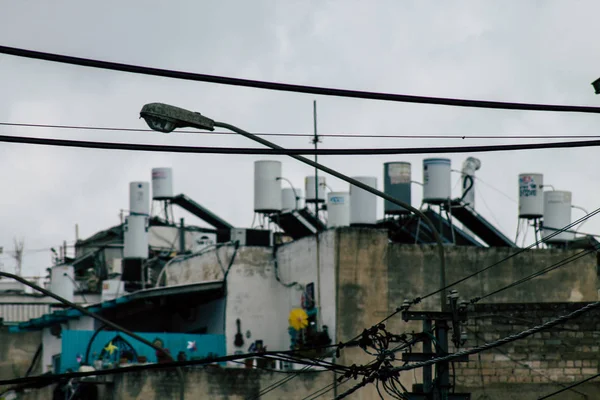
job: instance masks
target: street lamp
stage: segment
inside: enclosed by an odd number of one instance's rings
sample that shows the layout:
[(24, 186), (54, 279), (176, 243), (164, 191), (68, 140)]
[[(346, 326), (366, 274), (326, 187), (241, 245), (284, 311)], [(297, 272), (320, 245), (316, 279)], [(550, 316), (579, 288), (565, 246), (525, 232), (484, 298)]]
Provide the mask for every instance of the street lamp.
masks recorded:
[(161, 103), (151, 103), (143, 106), (140, 115), (147, 123), (151, 129), (165, 133), (171, 133), (175, 128), (190, 127), (194, 127), (199, 129), (213, 131), (214, 129), (214, 121), (201, 115), (200, 113), (190, 111), (177, 107)]
[[(151, 129), (166, 133), (172, 132), (176, 128), (190, 127), (213, 131), (215, 127), (225, 128), (275, 150), (285, 150), (284, 148), (235, 126), (222, 122), (215, 121), (198, 113), (162, 103), (151, 103), (143, 106), (140, 115), (146, 122)], [(444, 247), (440, 236), (435, 226), (429, 218), (418, 209), (370, 186), (300, 155), (288, 155), (297, 160), (338, 178), (410, 211), (424, 220), (431, 229), (438, 246), (440, 261), (440, 281), (441, 307), (442, 311), (446, 311), (446, 280)]]

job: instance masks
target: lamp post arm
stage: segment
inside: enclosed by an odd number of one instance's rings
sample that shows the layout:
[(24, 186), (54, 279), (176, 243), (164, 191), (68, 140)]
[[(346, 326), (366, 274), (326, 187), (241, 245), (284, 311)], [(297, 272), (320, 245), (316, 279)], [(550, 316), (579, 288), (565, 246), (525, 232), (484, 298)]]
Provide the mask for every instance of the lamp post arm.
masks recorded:
[[(417, 215), (425, 221), (431, 229), (438, 246), (440, 262), (440, 287), (445, 289), (446, 283), (446, 269), (444, 247), (440, 236), (436, 228), (432, 222), (424, 213), (408, 204), (359, 181), (300, 155), (293, 155), (288, 155), (297, 160), (338, 178), (406, 209)], [(278, 145), (232, 125), (222, 122), (215, 121), (213, 126), (228, 129), (256, 142), (260, 143), (272, 149), (283, 150), (284, 148)], [(441, 308), (444, 312), (446, 308), (446, 290), (441, 290)]]

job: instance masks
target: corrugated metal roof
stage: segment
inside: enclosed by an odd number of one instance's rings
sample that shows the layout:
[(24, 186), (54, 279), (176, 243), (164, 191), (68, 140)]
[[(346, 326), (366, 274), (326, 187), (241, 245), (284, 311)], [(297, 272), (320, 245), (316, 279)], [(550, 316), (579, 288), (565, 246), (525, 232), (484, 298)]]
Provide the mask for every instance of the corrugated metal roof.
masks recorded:
[[(218, 290), (223, 288), (223, 280), (196, 283), (155, 288), (138, 291), (115, 299), (87, 306), (86, 309), (94, 313), (100, 313), (107, 309), (114, 308), (123, 304), (138, 300), (159, 297), (178, 296), (197, 292)], [(84, 314), (75, 309), (61, 309), (51, 313), (47, 312), (37, 317), (19, 322), (14, 326), (10, 326), (10, 332), (14, 332), (36, 330), (58, 323), (83, 316)]]
[(20, 304), (0, 303), (0, 317), (3, 321), (4, 324), (14, 324), (19, 323), (33, 319), (42, 317), (44, 315), (50, 312), (50, 304)]

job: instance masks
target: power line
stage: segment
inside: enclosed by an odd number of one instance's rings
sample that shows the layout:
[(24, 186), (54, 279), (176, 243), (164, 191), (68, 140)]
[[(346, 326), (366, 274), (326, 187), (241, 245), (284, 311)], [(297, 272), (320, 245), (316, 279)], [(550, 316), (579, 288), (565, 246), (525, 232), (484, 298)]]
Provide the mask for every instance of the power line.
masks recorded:
[(0, 142), (55, 146), (93, 149), (162, 152), (173, 153), (259, 155), (298, 155), (302, 154), (319, 155), (344, 155), (348, 156), (365, 155), (378, 156), (385, 155), (465, 153), (526, 150), (591, 147), (600, 147), (600, 140), (560, 142), (478, 146), (425, 147), (411, 148), (373, 148), (351, 149), (284, 149), (248, 148), (230, 147), (204, 147), (124, 143), (70, 140), (0, 135)]
[[(424, 361), (398, 367), (391, 368), (388, 372), (395, 373), (411, 370), (444, 362), (449, 362), (465, 356), (472, 355), (516, 341), (548, 329), (572, 319), (576, 318), (585, 313), (600, 307), (600, 301), (589, 304), (570, 313), (554, 319), (542, 324), (526, 330), (477, 347), (460, 351), (454, 353)], [(379, 376), (374, 373), (364, 378), (361, 382), (335, 398), (335, 400), (343, 399), (363, 387), (375, 381)]]
[[(195, 360), (178, 361), (172, 362), (138, 365), (100, 370), (77, 372), (71, 372), (60, 374), (49, 374), (33, 376), (4, 380), (0, 380), (0, 386), (25, 384), (35, 382), (46, 382), (50, 383), (65, 379), (79, 378), (91, 376), (113, 375), (117, 375), (147, 370), (160, 369), (167, 369), (180, 367), (204, 365), (223, 362), (235, 361), (250, 358), (264, 358), (265, 355), (283, 353), (283, 354), (290, 353), (290, 351), (285, 351), (281, 352), (250, 353)], [(329, 367), (330, 372), (336, 369), (333, 367)], [(308, 368), (316, 365), (309, 365)], [(317, 366), (323, 367), (321, 364)]]
[(504, 258), (501, 260), (474, 272), (449, 284), (442, 288), (436, 290), (421, 297), (417, 297), (411, 301), (411, 304), (416, 304), (427, 298), (435, 295), (439, 293), (443, 290), (447, 289), (465, 281), (486, 271), (501, 264), (510, 259), (534, 247), (551, 239), (557, 235), (594, 216), (600, 212), (600, 208), (599, 208), (579, 219), (560, 229), (558, 229), (544, 238), (537, 241), (528, 246), (517, 251)]
[(511, 283), (505, 286), (482, 296), (473, 298), (470, 303), (475, 303), (481, 300), (499, 293), (503, 291), (514, 287), (552, 271), (566, 265), (571, 263), (592, 253), (598, 250), (598, 246), (595, 246), (590, 249), (587, 249), (570, 256), (558, 262), (553, 264), (525, 277)]
[[(589, 139), (600, 138), (600, 135), (499, 135), (495, 134), (491, 135), (461, 135), (451, 134), (443, 135), (439, 134), (435, 135), (420, 135), (374, 134), (352, 133), (333, 133), (329, 134), (319, 134), (320, 137), (339, 138), (364, 138), (369, 139), (373, 138), (406, 139), (459, 139), (463, 140), (470, 139), (509, 139), (513, 140), (528, 139)], [(106, 127), (79, 125), (36, 124), (30, 123), (22, 123), (0, 122), (0, 126), (59, 129), (80, 130), (113, 131), (120, 132), (156, 132), (150, 129), (115, 127)], [(288, 137), (312, 137), (315, 135), (310, 133), (288, 132), (255, 132), (254, 135), (261, 136)], [(178, 133), (188, 133), (210, 135), (237, 135), (236, 133), (228, 131), (207, 131), (179, 130)]]
[[(276, 382), (261, 390), (256, 397), (252, 398), (252, 400), (256, 400), (268, 393), (282, 386), (290, 381), (300, 375), (300, 373), (308, 371), (312, 366), (308, 366), (303, 367), (300, 371), (298, 371), (294, 374), (284, 378)], [(326, 358), (325, 356), (320, 359)]]
[[(567, 390), (571, 390), (576, 393), (580, 395), (585, 399), (588, 397), (583, 393), (571, 388), (566, 388), (566, 385), (558, 381), (553, 379), (541, 371), (531, 367), (530, 365), (525, 362), (519, 361), (512, 357), (510, 353), (499, 348), (495, 348), (494, 350), (499, 353), (504, 355), (512, 362), (531, 371), (531, 372), (539, 375), (549, 382), (553, 384), (564, 388)], [(465, 328), (469, 331), (478, 339), (483, 339), (475, 330), (469, 328)], [(508, 320), (515, 318), (513, 317), (507, 317)], [(481, 367), (481, 359), (479, 362)]]
[(588, 312), (600, 307), (600, 301), (591, 303), (568, 314), (561, 316), (542, 324), (518, 333), (510, 335), (495, 341), (481, 345), (481, 346), (456, 352), (445, 356), (439, 357), (409, 365), (393, 368), (392, 371), (399, 372), (436, 364), (442, 362), (451, 361), (461, 357), (471, 355), (516, 341), (561, 324), (570, 320), (578, 317)]
[(538, 398), (538, 400), (543, 400), (552, 397), (565, 391), (570, 390), (575, 387), (597, 378), (600, 377), (600, 373), (599, 373), (580, 381), (563, 388), (557, 391), (551, 393), (542, 397)]
[(541, 104), (491, 101), (421, 96), (362, 91), (271, 82), (194, 73), (133, 65), (50, 53), (4, 46), (0, 46), (0, 53), (15, 56), (81, 66), (109, 70), (184, 80), (263, 89), (279, 91), (301, 93), (317, 95), (399, 102), (436, 105), (493, 109), (560, 112), (600, 113), (600, 107)]

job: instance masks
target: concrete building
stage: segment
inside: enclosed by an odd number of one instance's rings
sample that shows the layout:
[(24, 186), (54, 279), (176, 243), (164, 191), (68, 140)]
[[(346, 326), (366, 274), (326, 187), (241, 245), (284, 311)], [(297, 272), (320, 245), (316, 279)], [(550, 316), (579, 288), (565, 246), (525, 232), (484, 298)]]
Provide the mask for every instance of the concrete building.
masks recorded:
[[(206, 220), (215, 229), (209, 230), (149, 219), (148, 260), (137, 264), (125, 260), (123, 226), (112, 228), (78, 244), (83, 248), (68, 265), (102, 281), (101, 301), (88, 305), (88, 309), (149, 338), (162, 340), (173, 355), (183, 353), (186, 358), (255, 353), (259, 361), (261, 351), (281, 351), (350, 340), (397, 310), (405, 299), (416, 299), (440, 288), (439, 254), (429, 226), (397, 209), (381, 221), (365, 221), (372, 213), (360, 213), (360, 222), (352, 225), (353, 216), (339, 218), (352, 224), (345, 227), (317, 217), (314, 205), (273, 211), (273, 201), (258, 205), (268, 229), (237, 229), (181, 194), (171, 201)], [(598, 299), (598, 243), (589, 237), (556, 242), (549, 246), (523, 251), (461, 199), (440, 201), (439, 191), (428, 191), (431, 202), (425, 212), (441, 232), (447, 262), (446, 282), (454, 282), (485, 267), (491, 268), (454, 286), (465, 300), (476, 299), (540, 271), (548, 270), (541, 276), (476, 302), (470, 314), (467, 348), (526, 329)], [(565, 330), (550, 331), (455, 365), (454, 387), (475, 397), (534, 399), (554, 389), (598, 373), (599, 348), (594, 341), (600, 334), (599, 313), (589, 313), (583, 322), (574, 322)], [(42, 332), (41, 371), (61, 372), (106, 359), (103, 349), (121, 336), (119, 352), (136, 355), (126, 363), (160, 361), (148, 349), (116, 332), (107, 331), (95, 321), (72, 310), (61, 310), (14, 325), (12, 332)], [(245, 364), (231, 362), (206, 368), (189, 368), (184, 371), (186, 395), (192, 398), (209, 394), (211, 398), (243, 398), (266, 391), (277, 379), (276, 371), (298, 372), (303, 366), (293, 362), (262, 365), (256, 361)], [(171, 372), (147, 371), (115, 376), (103, 390), (114, 399), (173, 397), (179, 385)], [(338, 383), (331, 372), (303, 372), (300, 379), (277, 388), (260, 398), (301, 398), (326, 386), (331, 394), (344, 392), (354, 381)], [(335, 359), (331, 353), (315, 353), (341, 365), (362, 365), (373, 361), (373, 356), (356, 347), (346, 347)], [(386, 321), (387, 330), (398, 333), (420, 332), (422, 325), (405, 321), (398, 315)], [(565, 398), (594, 398), (598, 386), (593, 381), (565, 394)], [(437, 295), (428, 297), (414, 306), (414, 310), (439, 310), (441, 298)], [(400, 380), (409, 390), (421, 381), (420, 372), (402, 374)], [(353, 394), (354, 399), (380, 398), (373, 384)], [(435, 158), (428, 165), (432, 174), (447, 165)], [(295, 312), (302, 314), (302, 328), (293, 328)], [(141, 286), (125, 286), (141, 276)], [(193, 353), (181, 343), (195, 342)], [(126, 269), (133, 267), (136, 272), (126, 279)], [(337, 207), (344, 202), (336, 200), (327, 207)], [(31, 392), (32, 399), (44, 392)], [(406, 180), (389, 180), (405, 185)]]

